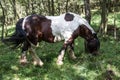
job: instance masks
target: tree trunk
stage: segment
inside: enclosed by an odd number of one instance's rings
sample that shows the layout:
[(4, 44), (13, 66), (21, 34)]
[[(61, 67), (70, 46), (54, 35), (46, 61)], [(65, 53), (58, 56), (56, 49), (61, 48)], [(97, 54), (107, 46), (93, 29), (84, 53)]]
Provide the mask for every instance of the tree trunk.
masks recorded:
[(113, 4), (114, 10), (114, 39), (117, 39), (117, 35), (116, 24), (116, 20), (117, 18), (116, 13), (118, 10), (118, 5), (117, 7), (118, 2), (115, 0)]
[(30, 0), (25, 1), (26, 4), (25, 7), (26, 16), (30, 14), (30, 10), (29, 12), (30, 6)]
[(61, 13), (60, 4), (58, 1), (58, 14), (60, 14)]
[(48, 7), (49, 15), (51, 15), (51, 9), (50, 6), (51, 8), (50, 4), (50, 0), (48, 0)]
[(32, 1), (31, 0), (31, 4), (32, 14), (35, 14), (35, 10), (34, 3), (36, 2)]
[(1, 37), (1, 41), (4, 37), (4, 31), (5, 19), (5, 13), (4, 8), (0, 0), (0, 4), (2, 11), (2, 16), (3, 14), (2, 21), (2, 28)]
[(91, 21), (91, 17), (90, 4), (90, 0), (84, 0), (85, 12), (85, 17), (86, 19), (89, 23), (89, 25)]
[(67, 0), (66, 3), (66, 12), (68, 12), (68, 4), (69, 0)]
[(51, 13), (54, 17), (54, 0), (51, 0), (52, 7), (52, 11), (51, 9), (52, 12)]
[(107, 18), (108, 12), (107, 11), (106, 4), (107, 0), (102, 0), (101, 5), (102, 12), (101, 15), (101, 20), (100, 29), (100, 33), (104, 35), (102, 36), (106, 35), (107, 31)]
[(17, 13), (16, 10), (16, 0), (9, 0), (12, 6), (14, 14), (14, 20), (16, 20)]

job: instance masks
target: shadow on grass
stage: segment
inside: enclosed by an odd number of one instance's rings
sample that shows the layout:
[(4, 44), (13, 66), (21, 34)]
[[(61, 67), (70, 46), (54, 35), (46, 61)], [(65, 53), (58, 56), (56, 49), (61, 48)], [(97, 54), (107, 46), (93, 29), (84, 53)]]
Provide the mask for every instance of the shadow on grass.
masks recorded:
[[(119, 52), (120, 46), (119, 48), (120, 43), (117, 43), (112, 40), (108, 39), (105, 40), (101, 39), (101, 47), (100, 52), (101, 54), (97, 56), (93, 56), (90, 54), (84, 53), (84, 49), (83, 42), (80, 37), (79, 39), (76, 40), (75, 45), (75, 54), (78, 58), (77, 61), (73, 61), (68, 58), (68, 55), (65, 55), (64, 62), (65, 63), (61, 66), (57, 66), (56, 63), (56, 59), (58, 55), (58, 53), (63, 43), (63, 42), (52, 44), (42, 42), (38, 48), (37, 47), (36, 51), (38, 55), (43, 61), (45, 65), (42, 67), (37, 67), (31, 64), (30, 63), (25, 66), (21, 66), (19, 63), (19, 61), (20, 49), (12, 51), (14, 50), (6, 49), (1, 43), (0, 48), (1, 51), (0, 56), (0, 80), (18, 80), (16, 79), (23, 80), (63, 80), (102, 80), (106, 79), (106, 76), (112, 76), (112, 79), (115, 80), (119, 79), (119, 69), (120, 71), (119, 63), (120, 59), (119, 56)], [(112, 66), (114, 66), (109, 70), (112, 70), (113, 75), (109, 74), (109, 72), (108, 64)], [(31, 57), (30, 56), (27, 58), (30, 58), (29, 60), (31, 60)], [(116, 45), (114, 48), (112, 47), (115, 45)], [(117, 71), (117, 75), (116, 73)]]

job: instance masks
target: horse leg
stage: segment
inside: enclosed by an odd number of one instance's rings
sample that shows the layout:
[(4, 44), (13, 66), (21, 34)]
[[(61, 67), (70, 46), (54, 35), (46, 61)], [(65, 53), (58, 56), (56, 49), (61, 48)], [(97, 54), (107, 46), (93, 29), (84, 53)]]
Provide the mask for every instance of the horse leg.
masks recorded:
[(65, 53), (66, 47), (66, 45), (64, 45), (59, 52), (59, 54), (57, 60), (57, 65), (62, 65), (63, 63), (63, 58)]
[(24, 64), (23, 65), (28, 63), (26, 56), (26, 51), (23, 51), (21, 56), (20, 59), (20, 64)]
[(20, 64), (24, 64), (23, 65), (28, 63), (26, 55), (29, 45), (30, 46), (28, 42), (24, 42), (22, 49), (22, 53), (20, 59)]
[(74, 53), (74, 39), (71, 37), (66, 39), (62, 48), (60, 51), (60, 55), (59, 53), (57, 60), (57, 65), (62, 65), (63, 64), (63, 60), (65, 52), (68, 46), (70, 46), (69, 54), (72, 59), (76, 59), (76, 57)]
[(34, 66), (35, 65), (43, 66), (44, 63), (42, 61), (38, 56), (35, 51), (35, 49), (31, 47), (29, 50), (30, 54), (31, 54), (34, 61), (33, 62)]
[(74, 53), (74, 43), (71, 43), (69, 47), (69, 51), (68, 49), (69, 53), (68, 53), (70, 58), (74, 60), (76, 59), (76, 57)]
[(85, 48), (85, 52), (88, 53), (89, 51), (87, 47), (87, 41), (85, 39), (84, 44)]
[(28, 40), (31, 46), (30, 48), (29, 46), (29, 52), (31, 55), (33, 59), (33, 64), (37, 66), (38, 64), (38, 66), (42, 66), (43, 64), (43, 63), (36, 53), (35, 50), (35, 49), (37, 45), (38, 39), (38, 35), (33, 35), (35, 36), (31, 36), (33, 37), (28, 39), (30, 40)]
[(63, 60), (65, 52), (67, 48), (71, 42), (71, 40), (65, 40), (64, 44), (59, 53), (57, 60), (57, 65), (62, 65), (63, 64)]

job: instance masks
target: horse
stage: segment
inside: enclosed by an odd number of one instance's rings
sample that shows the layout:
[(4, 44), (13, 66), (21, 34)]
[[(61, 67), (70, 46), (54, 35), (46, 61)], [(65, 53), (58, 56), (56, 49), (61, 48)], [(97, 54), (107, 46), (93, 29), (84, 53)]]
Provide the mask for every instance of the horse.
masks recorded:
[(100, 42), (97, 36), (97, 34), (87, 21), (87, 20), (83, 18), (79, 15), (71, 12), (67, 12), (67, 13), (62, 14), (58, 16), (47, 16), (39, 15), (35, 14), (27, 16), (24, 18), (19, 19), (16, 24), (15, 31), (12, 36), (3, 40), (4, 43), (9, 42), (17, 48), (20, 44), (22, 49), (20, 61), (21, 64), (25, 64), (27, 63), (26, 52), (29, 51), (33, 58), (33, 61), (34, 65), (38, 65), (41, 66), (44, 64), (40, 58), (39, 58), (35, 52), (35, 47), (38, 43), (39, 42), (43, 41), (51, 43), (54, 43), (60, 41), (64, 41), (63, 45), (60, 50), (56, 61), (57, 65), (62, 65), (63, 63), (63, 59), (65, 54), (65, 50), (66, 51), (68, 47), (69, 49), (69, 55), (72, 59), (76, 59), (76, 57), (74, 53), (74, 42), (76, 38), (80, 36), (80, 37), (84, 38), (85, 42), (85, 50), (90, 53), (94, 54), (98, 54), (98, 53), (100, 46)]

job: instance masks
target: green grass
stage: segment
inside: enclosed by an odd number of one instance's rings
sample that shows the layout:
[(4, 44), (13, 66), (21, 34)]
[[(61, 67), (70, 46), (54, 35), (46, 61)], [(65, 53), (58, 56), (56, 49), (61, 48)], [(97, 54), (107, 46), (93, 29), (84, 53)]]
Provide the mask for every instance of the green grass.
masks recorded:
[[(100, 28), (101, 16), (99, 9), (98, 11), (92, 11), (91, 20), (91, 24), (94, 29), (98, 30), (99, 26)], [(107, 17), (108, 21), (107, 22), (108, 25), (114, 25), (114, 19), (116, 19), (115, 23), (116, 27), (118, 27), (119, 29), (120, 25), (120, 12), (117, 12), (114, 16), (114, 13), (109, 13)]]
[[(0, 42), (0, 80), (108, 80), (110, 76), (112, 79), (113, 80), (120, 80), (120, 41), (115, 41), (112, 36), (109, 35), (107, 38), (103, 38), (99, 37), (100, 39), (101, 44), (100, 53), (98, 56), (93, 56), (90, 54), (84, 52), (84, 42), (82, 38), (77, 38), (75, 42), (75, 55), (77, 56), (77, 60), (76, 61), (70, 60), (67, 54), (69, 52), (66, 52), (66, 54), (64, 58), (64, 64), (61, 66), (57, 66), (56, 63), (57, 58), (58, 54), (59, 51), (62, 46), (63, 42), (53, 43), (52, 44), (44, 42), (41, 42), (37, 48), (36, 47), (36, 52), (40, 58), (41, 58), (44, 63), (44, 65), (43, 67), (39, 67), (35, 66), (31, 63), (32, 59), (28, 52), (28, 58), (30, 62), (30, 63), (24, 66), (23, 66), (19, 64), (19, 60), (21, 53), (21, 52), (20, 48), (15, 50), (10, 49), (9, 47)], [(91, 23), (95, 30), (99, 30), (98, 29), (100, 22), (100, 17), (99, 13), (94, 13), (94, 14), (92, 17)], [(113, 24), (113, 15), (111, 14), (109, 14), (109, 21), (107, 21), (111, 24)], [(118, 27), (119, 27), (120, 21), (119, 19), (120, 15), (118, 15), (119, 13), (115, 16), (117, 16), (117, 20), (116, 22)], [(9, 30), (9, 34), (13, 33), (13, 28), (10, 28)]]
[[(120, 78), (120, 56), (120, 42), (117, 42), (111, 39), (107, 40), (108, 39), (100, 39), (101, 41), (100, 55), (96, 56), (91, 56), (93, 55), (84, 52), (84, 50), (83, 39), (79, 38), (75, 40), (75, 52), (78, 59), (75, 61), (70, 60), (68, 57), (67, 52), (66, 53), (64, 60), (64, 64), (61, 66), (57, 66), (56, 63), (56, 59), (59, 51), (61, 47), (63, 42), (56, 43), (52, 44), (44, 42), (41, 42), (37, 48), (36, 51), (39, 56), (43, 61), (44, 62), (44, 66), (42, 67), (37, 67), (33, 65), (30, 63), (24, 66), (20, 65), (19, 63), (20, 49), (14, 50), (9, 49), (9, 48), (2, 43), (0, 42), (1, 43), (0, 48), (0, 80), (104, 80), (110, 76), (114, 79), (112, 80), (119, 80)], [(31, 61), (31, 58), (29, 54), (28, 55), (29, 61)], [(109, 74), (109, 71), (112, 71), (113, 74)]]

